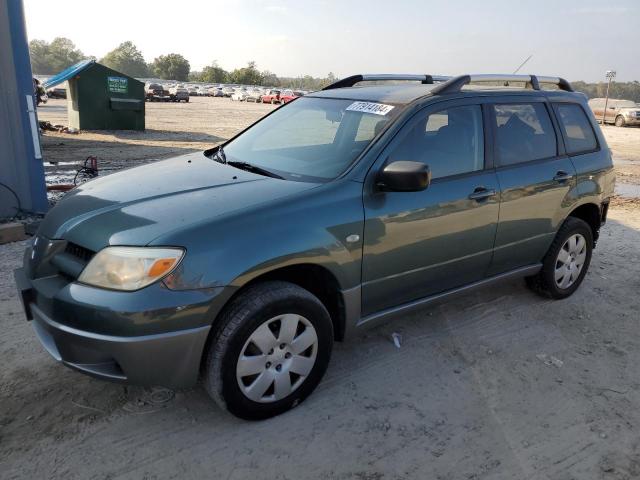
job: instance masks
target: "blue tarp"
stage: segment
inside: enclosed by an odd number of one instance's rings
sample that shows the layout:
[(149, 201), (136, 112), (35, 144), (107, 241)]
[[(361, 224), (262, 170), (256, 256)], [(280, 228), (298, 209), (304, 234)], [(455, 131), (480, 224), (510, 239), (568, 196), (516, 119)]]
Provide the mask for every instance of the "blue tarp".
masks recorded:
[(85, 69), (94, 64), (95, 60), (90, 59), (88, 60), (84, 60), (73, 65), (64, 70), (50, 78), (45, 82), (41, 85), (46, 89), (48, 89), (54, 86), (64, 82), (75, 76)]

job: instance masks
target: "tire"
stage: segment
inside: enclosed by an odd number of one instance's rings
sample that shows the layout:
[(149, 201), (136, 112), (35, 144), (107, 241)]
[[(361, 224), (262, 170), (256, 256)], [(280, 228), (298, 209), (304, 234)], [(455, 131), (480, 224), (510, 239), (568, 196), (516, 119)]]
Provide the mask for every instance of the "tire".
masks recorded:
[(625, 121), (624, 117), (621, 115), (620, 115), (616, 117), (615, 122), (615, 126), (618, 127), (624, 127), (626, 122)]
[[(206, 390), (216, 403), (234, 415), (244, 419), (257, 420), (276, 416), (298, 405), (316, 388), (324, 374), (330, 359), (333, 342), (333, 326), (328, 312), (322, 303), (308, 291), (296, 285), (280, 281), (270, 281), (249, 287), (236, 298), (224, 311), (217, 327), (210, 336), (203, 362), (203, 382)], [(240, 370), (241, 354), (244, 359), (253, 359), (246, 375)], [(292, 336), (281, 330), (286, 321)], [(251, 341), (255, 338), (260, 338), (261, 348)], [(277, 382), (284, 386), (278, 393)]]
[(276, 103), (275, 98), (274, 100), (272, 97), (271, 102), (272, 105)]
[[(527, 285), (538, 294), (545, 297), (555, 299), (563, 299), (573, 294), (581, 284), (588, 270), (593, 250), (593, 234), (590, 226), (582, 220), (574, 217), (568, 217), (557, 233), (555, 238), (543, 260), (543, 266), (539, 273), (534, 276), (526, 278)], [(584, 257), (580, 246), (580, 236), (584, 241)], [(577, 239), (576, 248), (572, 249), (571, 239)]]

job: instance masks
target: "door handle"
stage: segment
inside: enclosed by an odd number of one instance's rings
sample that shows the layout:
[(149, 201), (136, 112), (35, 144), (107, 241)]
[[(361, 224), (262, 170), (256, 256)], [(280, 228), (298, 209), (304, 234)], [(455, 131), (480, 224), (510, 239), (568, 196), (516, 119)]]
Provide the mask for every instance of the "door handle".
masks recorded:
[(469, 199), (479, 201), (492, 197), (496, 195), (496, 191), (493, 189), (487, 189), (483, 187), (477, 187), (468, 197)]
[(553, 180), (560, 183), (564, 183), (572, 178), (572, 175), (571, 175), (564, 171), (558, 171), (554, 177), (553, 176)]

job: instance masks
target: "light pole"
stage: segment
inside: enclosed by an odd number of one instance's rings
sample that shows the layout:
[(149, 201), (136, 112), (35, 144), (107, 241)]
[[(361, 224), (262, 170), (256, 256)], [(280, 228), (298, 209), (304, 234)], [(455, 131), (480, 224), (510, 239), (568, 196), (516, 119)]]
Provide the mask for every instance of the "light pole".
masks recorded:
[(607, 70), (605, 76), (608, 80), (607, 88), (606, 93), (605, 102), (602, 120), (602, 124), (604, 127), (606, 117), (608, 101), (609, 91), (610, 85), (612, 80), (616, 75), (616, 71), (611, 70)]

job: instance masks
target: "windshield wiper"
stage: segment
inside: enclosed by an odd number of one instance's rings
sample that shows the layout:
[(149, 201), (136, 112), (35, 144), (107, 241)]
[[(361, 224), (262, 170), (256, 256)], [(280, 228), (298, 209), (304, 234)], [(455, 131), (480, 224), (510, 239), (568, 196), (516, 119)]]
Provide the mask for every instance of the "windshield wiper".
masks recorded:
[(234, 167), (247, 171), (274, 178), (281, 179), (285, 178), (275, 173), (255, 165), (246, 162), (236, 161), (230, 161), (226, 162), (223, 162)]

